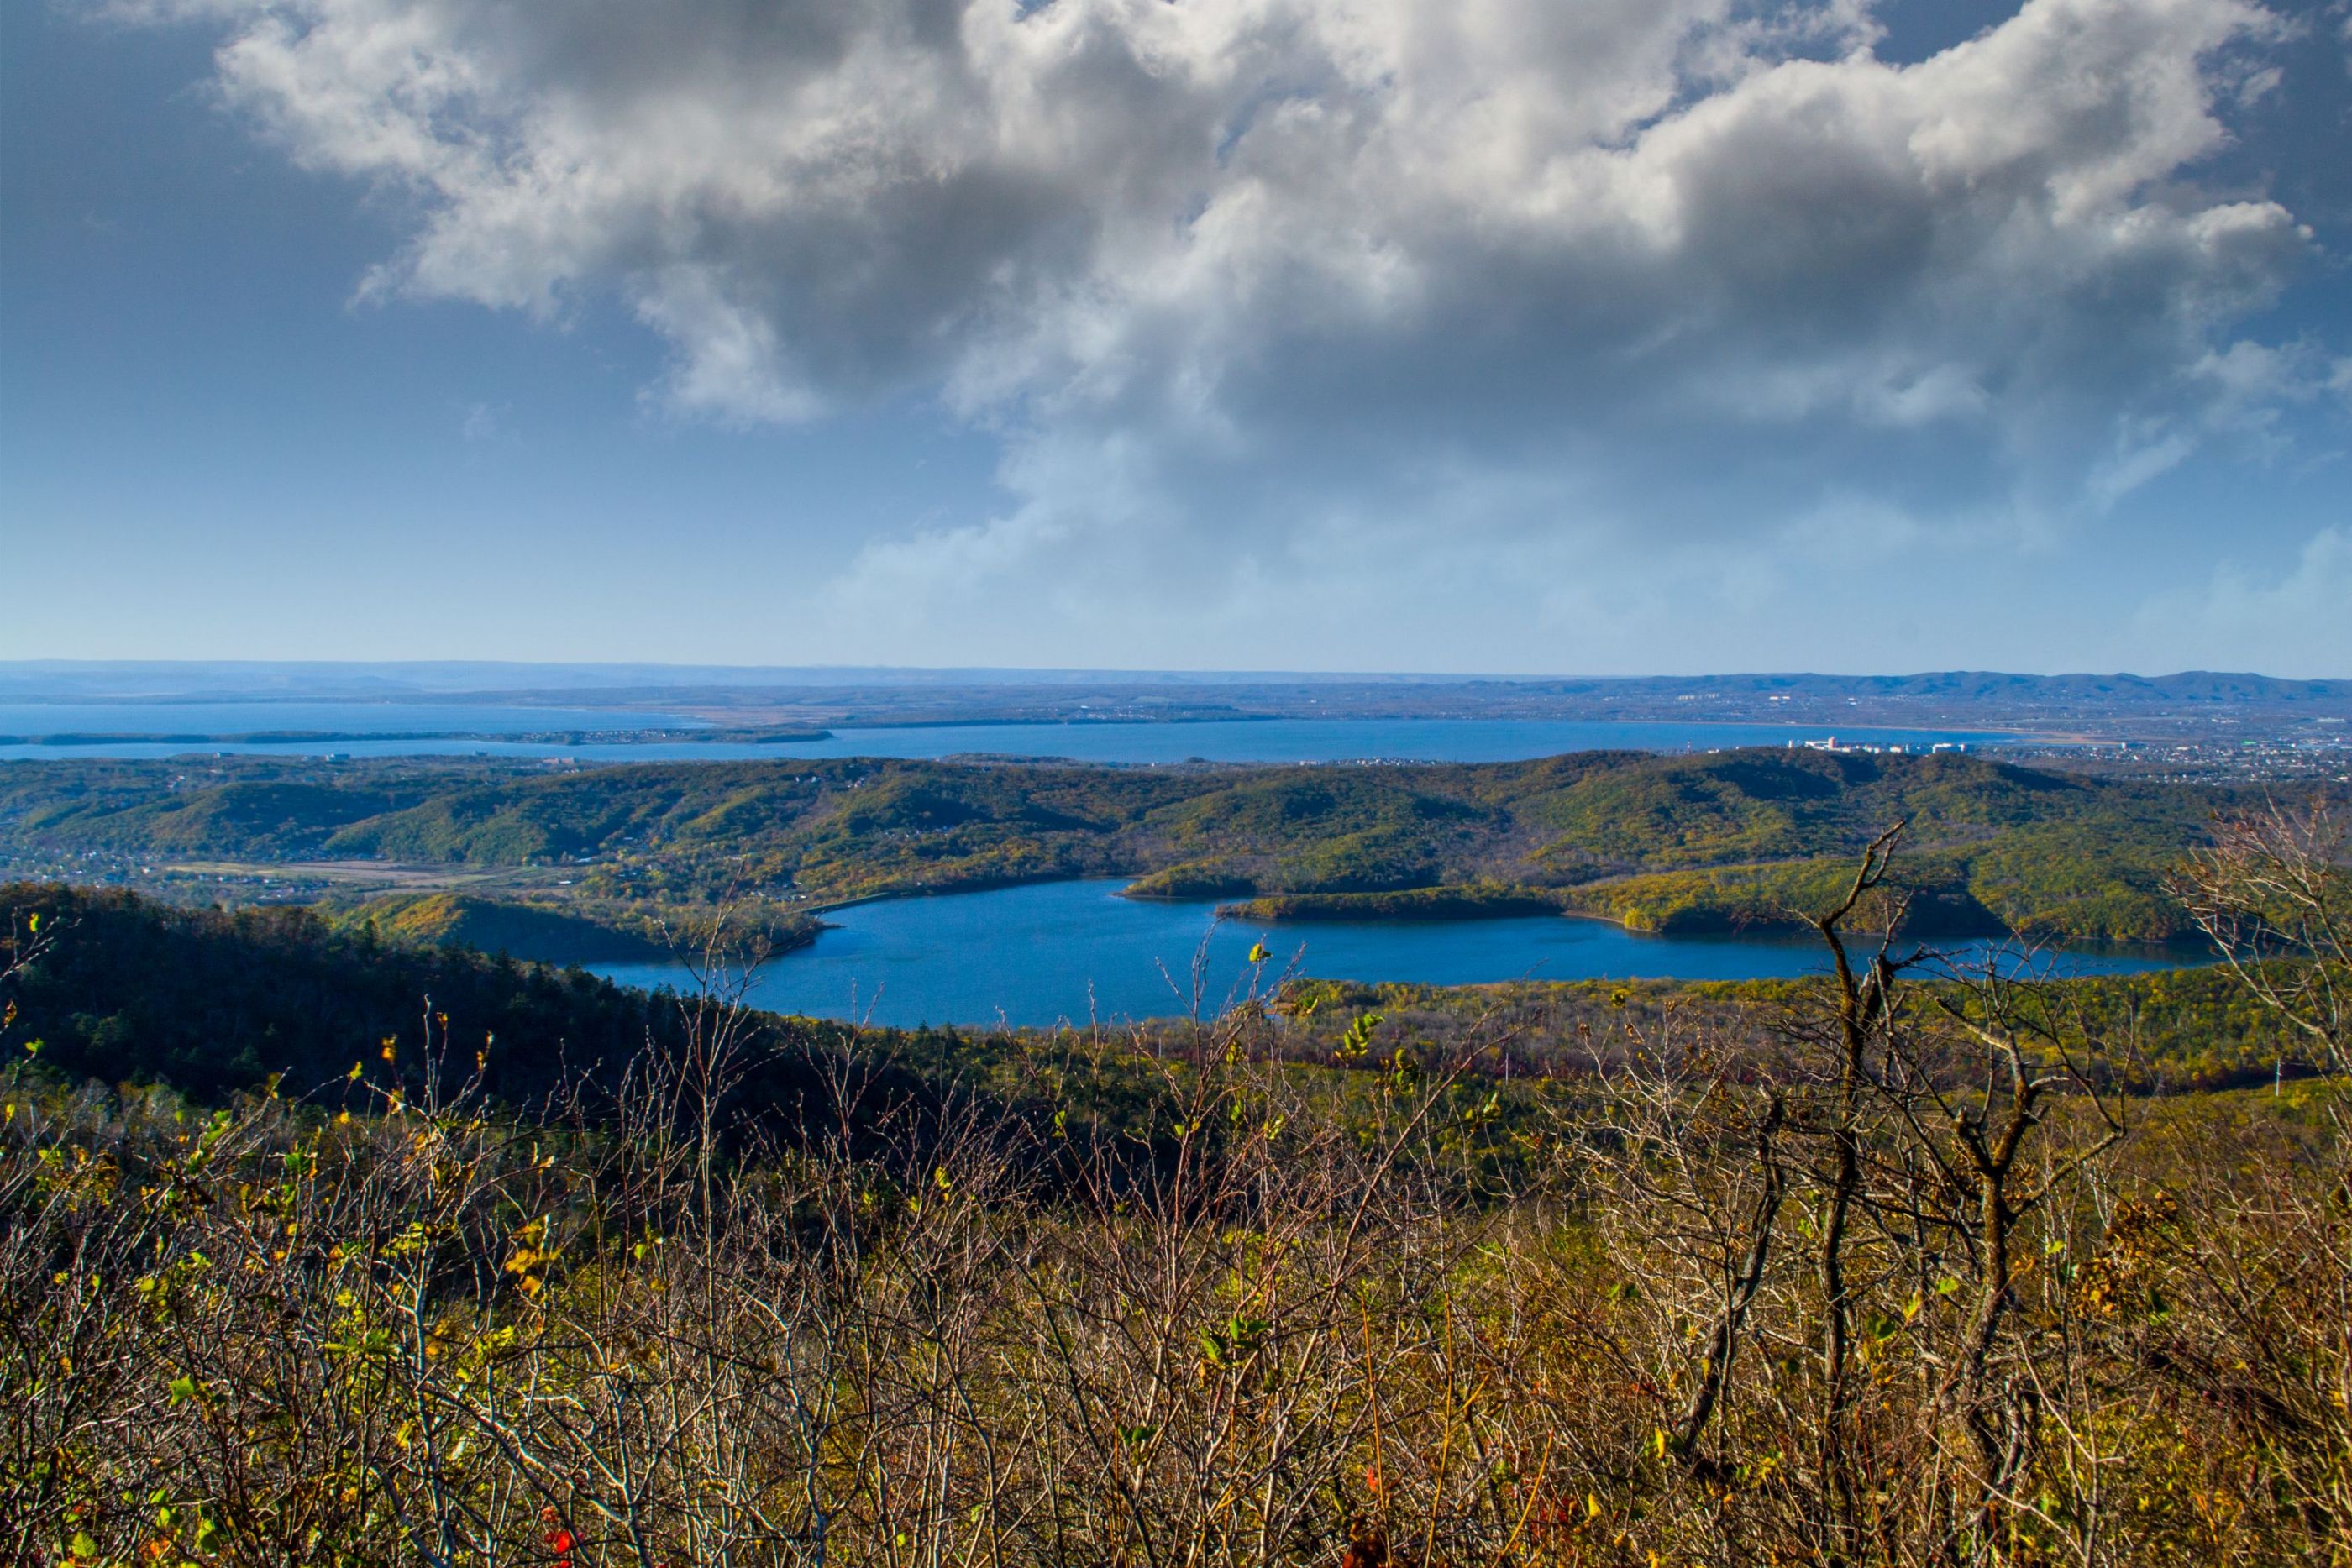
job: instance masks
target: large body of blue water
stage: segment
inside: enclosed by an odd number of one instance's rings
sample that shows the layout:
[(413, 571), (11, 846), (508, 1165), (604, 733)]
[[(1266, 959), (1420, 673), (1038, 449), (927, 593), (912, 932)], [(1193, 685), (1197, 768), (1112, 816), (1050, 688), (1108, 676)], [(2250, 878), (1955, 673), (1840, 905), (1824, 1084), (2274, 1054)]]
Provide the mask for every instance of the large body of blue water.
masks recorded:
[[(1504, 761), (1601, 748), (1692, 752), (1836, 737), (1842, 744), (1983, 746), (2010, 737), (1996, 733), (1734, 724), (1518, 719), (1275, 719), (1189, 723), (1097, 722), (842, 728), (824, 740), (785, 743), (620, 741), (572, 745), (557, 742), (391, 738), (274, 743), (110, 739), (85, 744), (0, 746), (0, 758), (160, 757), (207, 751), (289, 756), (333, 754), (354, 757), (455, 755), (611, 761), (771, 759), (865, 756), (912, 758), (987, 754), (1136, 765), (1187, 762), (1285, 763), (1364, 760)], [(249, 703), (0, 705), (0, 736), (212, 736), (295, 731), (385, 736), (439, 731), (494, 735), (573, 730), (627, 731), (696, 727), (697, 721), (643, 712), (436, 704)]]
[(594, 707), (550, 707), (443, 701), (424, 703), (275, 701), (194, 701), (170, 702), (0, 703), (0, 734), (31, 737), (64, 734), (114, 736), (230, 735), (271, 732), (402, 735), (453, 731), (488, 734), (554, 731), (704, 727), (705, 721), (656, 713)]
[[(1823, 970), (1823, 950), (1817, 941), (1763, 936), (1670, 937), (1638, 936), (1609, 923), (1551, 916), (1461, 922), (1220, 924), (1210, 903), (1125, 900), (1118, 882), (1087, 881), (1026, 885), (978, 893), (871, 902), (827, 913), (835, 925), (809, 947), (780, 956), (757, 977), (751, 1000), (771, 1010), (903, 1027), (944, 1023), (1040, 1026), (1210, 1013), (1288, 970), (1325, 978), (1462, 984), (1518, 979), (1796, 977)], [(2157, 953), (2067, 952), (2035, 961), (2053, 974), (2109, 973), (2159, 967), (2180, 960)], [(594, 965), (595, 971), (624, 985), (690, 988), (690, 977), (679, 965)], [(1274, 956), (1260, 968), (1246, 962), (1252, 946), (1262, 941)]]

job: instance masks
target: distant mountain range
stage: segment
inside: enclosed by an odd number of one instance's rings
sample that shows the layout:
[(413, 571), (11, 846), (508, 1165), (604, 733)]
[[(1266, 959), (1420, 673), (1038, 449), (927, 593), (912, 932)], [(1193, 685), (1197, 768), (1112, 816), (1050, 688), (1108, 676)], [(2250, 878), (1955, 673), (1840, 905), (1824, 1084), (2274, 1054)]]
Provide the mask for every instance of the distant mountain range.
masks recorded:
[(1514, 706), (1532, 699), (1668, 701), (1737, 698), (1963, 703), (2032, 709), (2160, 706), (2352, 706), (2352, 679), (2288, 679), (2251, 673), (2191, 671), (2158, 675), (1951, 671), (1880, 675), (1801, 673), (1618, 677), (1281, 672), (695, 665), (656, 664), (130, 662), (0, 661), (0, 702), (302, 700), (395, 701), (458, 696), (648, 701), (693, 696), (713, 701), (825, 692), (917, 688), (935, 694), (1086, 688), (1131, 698), (1159, 689), (1231, 688), (1265, 701), (1300, 691), (1437, 695), (1474, 703), (1482, 696)]
[(1580, 680), (1513, 680), (1509, 685), (1574, 695), (1715, 694), (1757, 695), (1785, 694), (1822, 697), (1861, 697), (2069, 706), (2091, 704), (2153, 704), (2157, 705), (2352, 703), (2352, 680), (2295, 680), (2246, 673), (2190, 671), (2161, 675), (2067, 674), (2047, 675), (1950, 670), (1905, 675), (1737, 674), (1711, 677), (1675, 676)]

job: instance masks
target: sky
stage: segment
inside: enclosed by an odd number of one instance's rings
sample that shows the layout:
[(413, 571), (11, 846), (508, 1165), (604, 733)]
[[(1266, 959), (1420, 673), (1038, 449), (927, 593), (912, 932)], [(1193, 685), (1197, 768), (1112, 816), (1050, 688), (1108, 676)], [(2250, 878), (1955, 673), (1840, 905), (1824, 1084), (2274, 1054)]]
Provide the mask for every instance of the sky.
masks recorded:
[(2220, 0), (0, 0), (0, 658), (469, 659), (1590, 674), (2218, 668), (2352, 677), (2352, 7)]

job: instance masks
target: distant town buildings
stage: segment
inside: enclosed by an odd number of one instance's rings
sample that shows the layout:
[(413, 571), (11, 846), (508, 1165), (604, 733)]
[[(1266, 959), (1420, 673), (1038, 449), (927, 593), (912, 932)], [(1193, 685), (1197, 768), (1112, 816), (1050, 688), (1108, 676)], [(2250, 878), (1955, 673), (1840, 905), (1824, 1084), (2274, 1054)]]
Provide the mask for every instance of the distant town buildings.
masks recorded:
[(1969, 743), (1949, 741), (1921, 745), (1898, 743), (1884, 745), (1863, 743), (1840, 745), (1835, 735), (1819, 740), (1788, 741), (1787, 747), (1792, 749), (1801, 747), (1813, 751), (1842, 754), (1861, 753), (1878, 755), (1925, 755), (1951, 751), (1966, 753)]

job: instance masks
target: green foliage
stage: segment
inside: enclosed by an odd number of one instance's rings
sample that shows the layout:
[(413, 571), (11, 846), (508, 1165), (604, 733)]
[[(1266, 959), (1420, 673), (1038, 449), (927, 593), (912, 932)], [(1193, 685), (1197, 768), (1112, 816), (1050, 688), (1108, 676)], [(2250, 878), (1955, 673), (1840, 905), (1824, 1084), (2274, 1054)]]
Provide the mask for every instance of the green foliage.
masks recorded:
[[(45, 1040), (41, 1066), (71, 1081), (167, 1082), (202, 1098), (255, 1087), (281, 1073), (289, 1093), (341, 1080), (356, 1061), (386, 1082), (424, 1071), (430, 1055), (459, 1079), (471, 1075), (480, 1051), (486, 1080), (509, 1095), (527, 1098), (549, 1089), (565, 1069), (583, 1072), (624, 1061), (678, 1028), (677, 1009), (660, 998), (618, 988), (579, 969), (559, 970), (466, 948), (398, 940), (381, 926), (346, 915), (340, 926), (310, 909), (278, 906), (229, 912), (173, 908), (121, 893), (18, 884), (0, 887), (0, 911), (40, 910), (61, 938), (11, 984), (21, 1032)], [(419, 899), (407, 906), (421, 925), (448, 905)], [(382, 1058), (387, 1039), (396, 1041), (389, 1066)]]
[(1148, 873), (1135, 880), (1125, 890), (1125, 895), (1133, 898), (1160, 898), (1176, 900), (1245, 897), (1257, 891), (1254, 878), (1218, 861), (1189, 861)]
[[(1814, 915), (1836, 906), (1852, 883), (1855, 870), (1851, 860), (1825, 858), (1779, 863), (1655, 873), (1585, 884), (1566, 895), (1570, 909), (1622, 922), (1632, 929), (1662, 934), (1720, 933), (1751, 927), (1803, 927)], [(1909, 936), (1948, 937), (2001, 934), (2007, 927), (1977, 902), (1967, 884), (1967, 860), (1948, 853), (1901, 857), (1891, 890), (1906, 897), (1899, 930)], [(1883, 897), (1864, 913), (1864, 925), (1882, 925), (1888, 904)]]
[[(336, 931), (372, 927), (383, 939), (461, 946), (545, 963), (652, 962), (675, 955), (665, 930), (688, 933), (712, 915), (709, 911), (671, 910), (605, 901), (522, 902), (440, 892), (385, 895), (352, 904), (326, 906), (320, 911)], [(814, 937), (820, 923), (805, 915), (760, 913), (749, 920), (738, 915), (736, 925), (772, 952), (804, 945)]]
[[(622, 988), (587, 973), (387, 935), (382, 925), (346, 917), (340, 926), (310, 908), (184, 909), (121, 892), (0, 883), (0, 918), (37, 912), (58, 941), (0, 987), (0, 1014), (11, 1019), (6, 1047), (26, 1072), (60, 1086), (165, 1084), (205, 1104), (273, 1087), (289, 1099), (320, 1092), (337, 1100), (397, 1090), (416, 1099), (431, 1074), (445, 1087), (476, 1078), (492, 1099), (515, 1106), (540, 1103), (557, 1090), (578, 1091), (593, 1111), (630, 1062), (682, 1050), (694, 1019), (676, 996)], [(755, 1013), (750, 1064), (731, 1100), (770, 1125), (799, 1127), (824, 1090), (809, 1063), (855, 1050), (868, 1061), (861, 1078), (881, 1097), (931, 1105), (951, 1092), (989, 1094), (1009, 1108), (1078, 1101), (1101, 1134), (1150, 1150), (1150, 1076), (1130, 1063), (1097, 1061), (1042, 1073), (1004, 1037), (942, 1030), (866, 1030), (819, 1020)]]
[(2180, 917), (2160, 896), (2161, 876), (2239, 797), (2223, 789), (2058, 777), (1968, 756), (1869, 756), (1765, 749), (1686, 757), (1592, 753), (1515, 764), (1166, 769), (859, 759), (624, 766), (551, 773), (463, 763), (318, 764), (278, 760), (0, 764), (0, 850), (69, 863), (79, 855), (245, 857), (267, 862), (342, 855), (480, 867), (573, 866), (584, 895), (627, 902), (699, 903), (731, 893), (783, 894), (812, 904), (1088, 875), (1137, 875), (1137, 896), (1279, 896), (1283, 912), (1462, 918), (1562, 906), (1656, 930), (1711, 930), (1785, 921), (1829, 898), (1859, 845), (1896, 820), (1911, 823), (1898, 873), (1919, 892), (1914, 927), (1940, 935), (2002, 929), (2067, 938), (2156, 939), (2180, 934)]
[(1230, 906), (1226, 912), (1247, 920), (1266, 922), (1390, 920), (1452, 920), (1559, 914), (1566, 897), (1559, 891), (1482, 880), (1472, 883), (1376, 893), (1318, 893), (1260, 896)]
[(2164, 874), (2181, 860), (2182, 839), (2143, 822), (2066, 823), (2021, 829), (1970, 855), (1969, 864), (1969, 891), (2005, 923), (2021, 934), (2066, 939), (2090, 937), (2128, 940), (2166, 940), (2190, 935), (2182, 908), (2164, 891)]

